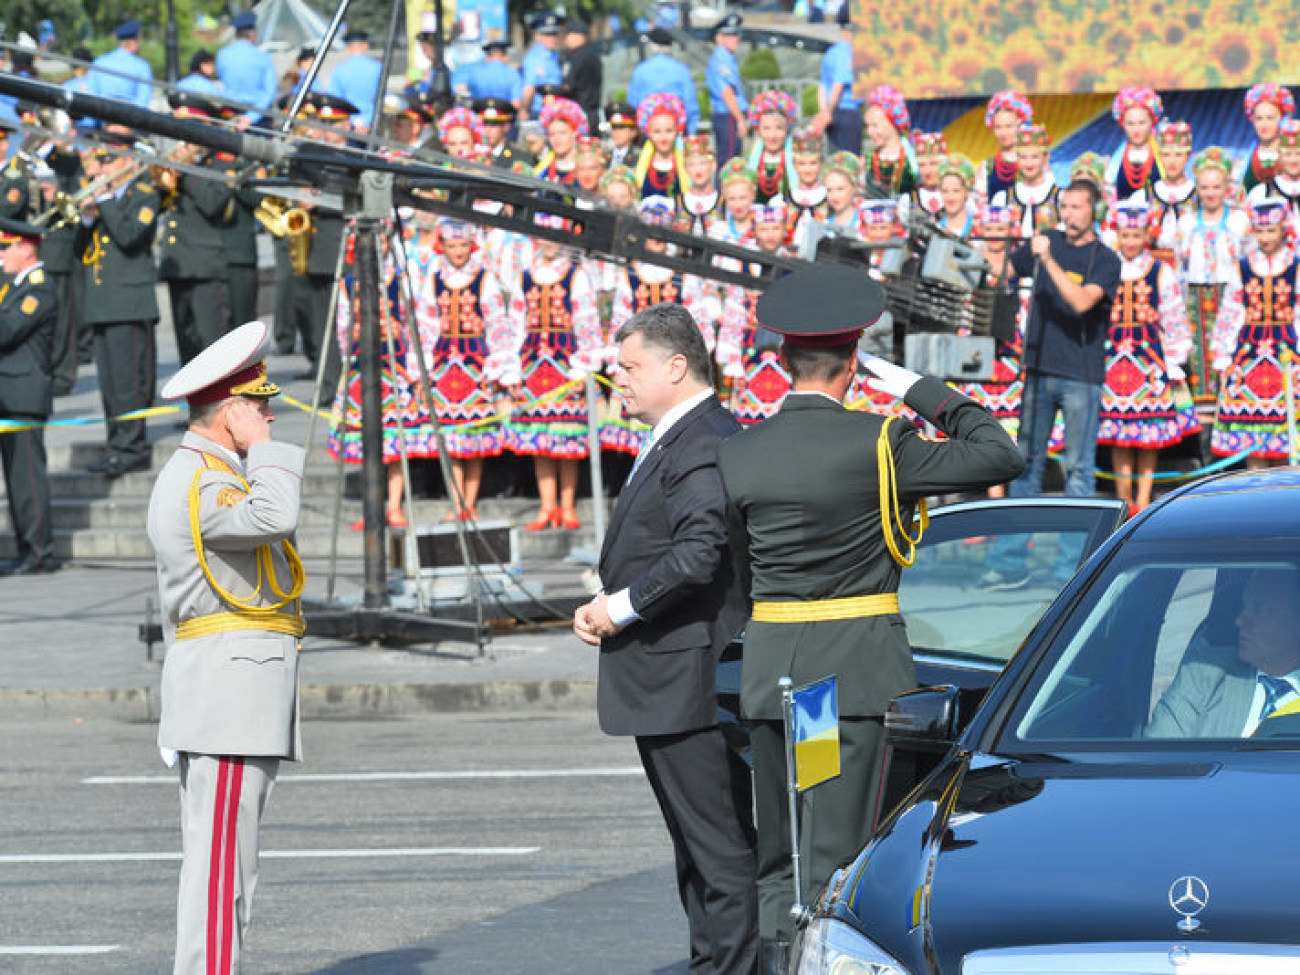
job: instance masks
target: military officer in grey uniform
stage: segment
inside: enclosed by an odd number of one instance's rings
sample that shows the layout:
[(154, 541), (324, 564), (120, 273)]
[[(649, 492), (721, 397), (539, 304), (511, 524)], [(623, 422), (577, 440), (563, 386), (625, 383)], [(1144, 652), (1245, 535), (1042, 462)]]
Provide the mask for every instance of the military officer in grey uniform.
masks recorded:
[(146, 528), (155, 551), (167, 654), (163, 666), (158, 743), (165, 761), (179, 768), (183, 859), (179, 884), (175, 965), (176, 975), (237, 973), (258, 873), (259, 822), (281, 762), (301, 757), (297, 685), (299, 642), (304, 630), (300, 601), (305, 575), (292, 541), (298, 524), (305, 453), (300, 447), (271, 441), (271, 400), (280, 390), (266, 375), (267, 326), (252, 321), (211, 344), (164, 386), (163, 397), (188, 401), (189, 430), (158, 476), (150, 501)]
[[(228, 277), (225, 246), (226, 227), (231, 223), (236, 205), (234, 186), (222, 180), (202, 178), (162, 166), (158, 187), (165, 211), (160, 221), (159, 278), (167, 282), (173, 322), (181, 363), (185, 364), (228, 331), (230, 313), (227, 282)], [(205, 119), (214, 117), (220, 111), (212, 99), (186, 91), (173, 91), (168, 97), (179, 117)], [(175, 150), (173, 156), (188, 163), (207, 165), (211, 154), (197, 146), (184, 143)]]
[[(150, 460), (144, 418), (112, 419), (154, 405), (156, 357), (154, 329), (159, 315), (155, 293), (157, 275), (152, 253), (160, 206), (158, 193), (148, 179), (135, 176), (136, 165), (130, 157), (100, 151), (87, 156), (89, 179), (105, 176), (113, 178), (98, 195), (82, 201), (82, 227), (76, 248), (83, 253), (84, 301), (83, 322), (94, 330), (95, 356), (104, 412), (108, 422), (108, 454), (88, 469), (112, 477), (148, 467)], [(123, 145), (134, 145), (133, 135), (108, 131), (100, 138)]]
[[(743, 716), (751, 723), (759, 861), (759, 918), (766, 970), (781, 971), (791, 932), (792, 874), (780, 679), (788, 675), (797, 687), (834, 674), (839, 682), (841, 776), (804, 793), (800, 847), (804, 865), (802, 903), (806, 903), (837, 866), (856, 853), (875, 825), (884, 750), (883, 715), (891, 697), (916, 685), (912, 657), (896, 599), (900, 572), (910, 562), (913, 516), (927, 495), (977, 490), (1013, 479), (1024, 465), (1016, 446), (984, 409), (946, 385), (870, 356), (873, 388), (891, 392), (948, 436), (944, 441), (927, 440), (910, 423), (846, 409), (842, 402), (854, 380), (858, 338), (884, 311), (884, 291), (860, 269), (832, 265), (803, 268), (770, 286), (756, 307), (759, 323), (784, 336), (783, 357), (794, 387), (776, 415), (722, 443), (720, 469), (738, 531), (747, 542), (753, 610), (745, 635), (741, 698)], [(882, 472), (889, 487), (882, 497)]]
[(17, 561), (0, 569), (5, 574), (37, 574), (56, 570), (43, 426), (52, 411), (51, 354), (58, 314), (59, 296), (40, 261), (41, 228), (0, 217), (0, 265), (8, 281), (0, 286), (0, 419), (33, 426), (0, 432), (0, 460), (3, 466), (11, 523), (17, 539)]

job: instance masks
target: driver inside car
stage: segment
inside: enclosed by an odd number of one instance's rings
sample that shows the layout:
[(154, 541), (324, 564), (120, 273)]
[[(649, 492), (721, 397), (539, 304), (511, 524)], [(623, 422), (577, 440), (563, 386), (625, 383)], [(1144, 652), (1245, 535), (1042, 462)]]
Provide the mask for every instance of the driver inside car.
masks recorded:
[(1241, 609), (1236, 618), (1239, 645), (1235, 657), (1213, 658), (1188, 651), (1170, 686), (1155, 707), (1145, 733), (1147, 738), (1250, 738), (1265, 720), (1300, 699), (1300, 573), (1291, 567), (1253, 571), (1243, 592)]

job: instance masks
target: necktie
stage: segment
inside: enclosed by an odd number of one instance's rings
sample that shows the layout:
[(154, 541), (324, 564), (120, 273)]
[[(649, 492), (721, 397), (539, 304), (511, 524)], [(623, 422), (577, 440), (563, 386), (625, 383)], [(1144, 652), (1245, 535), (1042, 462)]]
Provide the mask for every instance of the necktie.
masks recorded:
[(655, 442), (653, 430), (652, 430), (635, 458), (634, 463), (627, 480), (629, 481), (634, 477), (641, 466), (652, 450)]
[(1264, 703), (1260, 717), (1261, 722), (1268, 718), (1278, 709), (1280, 701), (1285, 697), (1295, 692), (1290, 682), (1283, 678), (1261, 673), (1257, 678), (1264, 691)]

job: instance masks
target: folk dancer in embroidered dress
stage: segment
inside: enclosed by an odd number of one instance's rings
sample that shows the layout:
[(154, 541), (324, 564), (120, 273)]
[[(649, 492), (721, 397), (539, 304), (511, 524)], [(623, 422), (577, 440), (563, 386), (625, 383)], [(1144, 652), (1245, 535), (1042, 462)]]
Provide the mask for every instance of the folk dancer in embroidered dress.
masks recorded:
[(1070, 183), (1080, 179), (1089, 182), (1097, 188), (1099, 198), (1094, 214), (1095, 228), (1098, 235), (1106, 245), (1113, 249), (1114, 233), (1111, 218), (1114, 206), (1114, 192), (1106, 177), (1107, 162), (1100, 154), (1090, 151), (1084, 151), (1073, 161), (1070, 171)]
[(972, 161), (965, 155), (958, 153), (950, 153), (942, 160), (939, 170), (939, 189), (941, 206), (936, 216), (937, 223), (946, 231), (962, 238), (969, 237), (973, 231), (975, 216), (973, 207), (976, 172)]
[(588, 193), (599, 194), (601, 181), (606, 171), (607, 155), (601, 139), (591, 136), (587, 136), (576, 139), (575, 186)]
[(909, 136), (911, 129), (910, 115), (903, 94), (890, 85), (879, 85), (869, 93), (865, 115), (865, 125), (869, 139), (875, 148), (869, 160), (868, 177), (882, 190), (892, 196), (908, 196), (918, 185), (915, 154)]
[[(753, 213), (756, 197), (756, 175), (739, 156), (734, 158), (721, 167), (718, 176), (718, 185), (723, 200), (719, 217), (708, 230), (709, 236), (740, 246), (755, 246)], [(725, 262), (731, 259), (719, 258)]]
[(1217, 401), (1218, 378), (1211, 366), (1210, 343), (1223, 290), (1245, 254), (1245, 244), (1250, 223), (1248, 214), (1227, 205), (1231, 188), (1231, 158), (1224, 148), (1212, 146), (1198, 153), (1194, 162), (1197, 206), (1179, 219), (1175, 244), (1180, 276), (1186, 290), (1193, 335), (1193, 349), (1187, 365), (1188, 381), (1195, 401), (1205, 403)]
[[(977, 224), (978, 245), (990, 267), (986, 275), (987, 286), (1012, 290), (1016, 297), (1016, 312), (1014, 326), (1009, 340), (998, 340), (992, 378), (986, 381), (961, 384), (958, 389), (986, 408), (999, 422), (1013, 440), (1018, 436), (1023, 383), (1022, 372), (1023, 337), (1031, 291), (1027, 281), (1017, 278), (1008, 258), (1018, 239), (1019, 218), (1014, 208), (986, 205)], [(994, 498), (1006, 497), (1006, 485), (993, 485), (988, 490), (988, 496)]]
[(999, 147), (995, 155), (981, 165), (976, 180), (977, 210), (982, 210), (983, 206), (1000, 193), (1008, 193), (1014, 188), (1018, 172), (1018, 127), (1034, 120), (1033, 107), (1024, 95), (1014, 90), (1004, 90), (993, 95), (986, 108), (984, 121)]
[(794, 132), (792, 139), (792, 156), (797, 178), (786, 197), (787, 242), (792, 241), (796, 228), (803, 219), (823, 219), (826, 214), (826, 187), (823, 178), (823, 163), (825, 152), (825, 137), (805, 129)]
[(1186, 316), (1186, 306), (1176, 273), (1170, 265), (1154, 259), (1149, 251), (1152, 211), (1141, 195), (1119, 202), (1114, 213), (1117, 250), (1121, 258), (1121, 283), (1112, 307), (1105, 376), (1102, 390), (1098, 444), (1110, 446), (1118, 496), (1134, 515), (1150, 504), (1159, 451), (1199, 432), (1200, 425), (1189, 397), (1180, 404), (1176, 395), (1177, 384), (1186, 379), (1183, 367), (1191, 348), (1191, 333)]
[(1293, 241), (1300, 230), (1300, 122), (1292, 118), (1284, 118), (1280, 124), (1278, 145), (1279, 159), (1277, 170), (1271, 179), (1252, 188), (1247, 195), (1247, 204), (1254, 204), (1265, 198), (1271, 197), (1283, 199), (1288, 206), (1288, 224)]
[(798, 109), (793, 98), (785, 91), (769, 90), (756, 96), (750, 104), (747, 115), (751, 126), (758, 135), (747, 158), (748, 168), (755, 174), (756, 203), (765, 204), (777, 197), (786, 198), (796, 180), (791, 132), (798, 119)]
[[(896, 273), (898, 249), (907, 247), (907, 232), (901, 217), (902, 201), (894, 198), (861, 200), (858, 209), (861, 222), (861, 237), (872, 246), (868, 273), (874, 281), (883, 282)], [(881, 415), (914, 420), (916, 416), (903, 401), (870, 385), (869, 376), (855, 375), (845, 402), (850, 409), (863, 410)], [(867, 328), (862, 341), (864, 351), (875, 354), (885, 353), (892, 359), (901, 359), (901, 337), (891, 315), (886, 315)]]
[(1189, 171), (1192, 147), (1192, 130), (1186, 122), (1171, 122), (1165, 119), (1158, 128), (1156, 134), (1157, 147), (1163, 166), (1163, 177), (1152, 186), (1152, 205), (1157, 217), (1153, 230), (1153, 257), (1177, 268), (1176, 244), (1177, 240), (1177, 224), (1183, 214), (1195, 208), (1195, 182)]
[[(827, 228), (865, 238), (866, 223), (862, 213), (862, 189), (863, 165), (861, 157), (852, 153), (841, 151), (832, 154), (826, 161), (823, 167), (826, 195), (824, 211), (821, 215), (806, 215), (805, 219), (822, 219)], [(796, 239), (803, 232), (796, 229)]]
[(542, 107), (539, 119), (544, 130), (546, 139), (546, 148), (534, 169), (536, 177), (572, 186), (575, 181), (577, 138), (589, 135), (588, 121), (585, 113), (575, 101), (561, 97), (553, 97)]
[[(648, 262), (632, 261), (619, 270), (607, 335), (607, 361), (613, 368), (617, 354), (616, 336), (621, 328), (637, 314), (654, 305), (665, 303), (679, 304), (687, 309), (699, 327), (707, 349), (712, 352), (721, 309), (710, 282)], [(630, 417), (620, 396), (615, 396), (618, 412), (601, 425), (600, 440), (603, 448), (634, 455), (640, 453), (651, 428)], [(641, 220), (649, 225), (665, 227), (673, 225), (675, 214), (673, 202), (665, 197), (650, 197), (641, 201), (638, 208)], [(668, 246), (651, 238), (646, 243), (647, 250), (662, 253)]]
[(713, 223), (717, 220), (722, 203), (722, 196), (717, 183), (717, 160), (713, 143), (708, 135), (698, 134), (683, 137), (682, 150), (687, 182), (680, 196), (677, 216), (679, 229), (699, 235), (707, 235)]
[[(582, 380), (600, 369), (605, 354), (595, 289), (586, 272), (554, 241), (537, 239), (531, 265), (523, 271), (519, 285), (514, 288), (509, 310), (515, 334), (521, 336), (518, 370), (521, 377), (521, 403), (517, 404), (506, 427), (506, 448), (516, 455), (533, 457), (540, 502), (538, 515), (524, 527), (532, 532), (551, 527), (574, 529), (582, 527), (575, 511), (579, 461), (588, 456), (588, 417)], [(564, 220), (539, 214), (538, 223), (564, 230)]]
[(1249, 193), (1255, 185), (1266, 182), (1274, 176), (1278, 167), (1280, 122), (1294, 115), (1296, 106), (1294, 96), (1286, 85), (1269, 82), (1253, 85), (1244, 96), (1244, 109), (1255, 130), (1257, 144), (1235, 174), (1234, 183), (1240, 185), (1243, 193)]
[(439, 117), (437, 126), (439, 138), (444, 152), (460, 159), (475, 160), (480, 159), (484, 136), (484, 129), (482, 121), (478, 114), (463, 106), (456, 106), (447, 110)]
[(1159, 143), (1152, 133), (1163, 117), (1163, 103), (1159, 95), (1147, 86), (1123, 88), (1116, 96), (1112, 105), (1112, 116), (1122, 129), (1124, 137), (1122, 144), (1111, 156), (1106, 172), (1106, 181), (1111, 199), (1121, 202), (1142, 191), (1149, 198), (1155, 184), (1163, 175), (1163, 161), (1160, 156)]
[(942, 198), (939, 187), (941, 167), (948, 153), (948, 145), (942, 132), (916, 132), (913, 136), (913, 146), (915, 151), (917, 168), (917, 185), (909, 197), (909, 203), (916, 206), (921, 213), (935, 216), (942, 210)]
[[(715, 356), (727, 393), (726, 404), (742, 425), (749, 426), (775, 414), (791, 388), (791, 379), (781, 361), (779, 336), (758, 324), (755, 309), (763, 291), (734, 285), (725, 287), (722, 313)], [(754, 208), (756, 248), (769, 253), (785, 254), (785, 217), (780, 203), (766, 205), (756, 204)]]
[(1247, 468), (1254, 469), (1288, 464), (1291, 452), (1286, 415), (1286, 369), (1293, 369), (1297, 350), (1297, 258), (1295, 248), (1287, 238), (1287, 208), (1284, 201), (1269, 197), (1250, 208), (1251, 232), (1257, 247), (1232, 270), (1219, 311), (1212, 340), (1213, 366), (1220, 379), (1218, 404), (1210, 450), (1224, 458), (1248, 450)]
[(636, 161), (636, 171), (639, 188), (639, 198), (660, 197), (676, 200), (687, 184), (681, 141), (687, 122), (686, 108), (678, 96), (668, 93), (656, 93), (645, 97), (637, 107), (637, 124), (646, 140)]
[(1060, 188), (1054, 180), (1050, 166), (1051, 138), (1045, 127), (1036, 123), (1025, 123), (1017, 131), (1017, 176), (1013, 187), (990, 198), (992, 204), (1003, 207), (1014, 207), (1020, 215), (1019, 235), (1026, 239), (1032, 238), (1035, 234), (1057, 226), (1060, 220), (1058, 204)]
[[(389, 527), (404, 528), (408, 523), (401, 506), (405, 484), (400, 458), (430, 458), (438, 456), (430, 404), (418, 385), (418, 366), (414, 360), (407, 324), (415, 317), (407, 307), (400, 270), (385, 240), (380, 263), (381, 291), (380, 311), (382, 416), (383, 434), (382, 454), (386, 478), (386, 520)], [(339, 345), (347, 368), (346, 380), (336, 398), (331, 417), (327, 446), (330, 456), (350, 465), (363, 463), (362, 425), (363, 419), (361, 364), (360, 298), (354, 273), (349, 273), (340, 281), (337, 320)], [(365, 522), (358, 520), (351, 529), (361, 531)]]
[(418, 300), (420, 334), (430, 374), (435, 413), (452, 466), (455, 494), (448, 519), (478, 519), (476, 504), (481, 485), (484, 459), (501, 455), (505, 443), (497, 417), (496, 399), (502, 391), (515, 392), (520, 385), (517, 324), (507, 315), (496, 277), (484, 262), (473, 225), (445, 219), (439, 225), (441, 255), (435, 260)]

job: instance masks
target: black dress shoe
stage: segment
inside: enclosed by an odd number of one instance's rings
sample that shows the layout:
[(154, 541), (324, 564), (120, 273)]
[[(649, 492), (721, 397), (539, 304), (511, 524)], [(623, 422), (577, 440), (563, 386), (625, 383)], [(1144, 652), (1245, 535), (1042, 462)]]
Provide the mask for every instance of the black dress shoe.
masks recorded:
[(84, 469), (90, 473), (104, 473), (108, 468), (110, 463), (115, 457), (111, 454), (107, 454), (99, 460), (87, 465)]
[(110, 479), (114, 479), (128, 473), (150, 469), (151, 463), (149, 456), (143, 456), (133, 459), (128, 459), (116, 454), (110, 457), (102, 473)]
[(18, 576), (47, 574), (55, 572), (62, 567), (60, 563), (51, 558), (39, 560), (32, 556), (28, 557), (20, 561), (7, 571), (5, 575)]
[(296, 348), (292, 345), (285, 345), (281, 344), (276, 346), (275, 351), (275, 355), (283, 356), (292, 355)]

